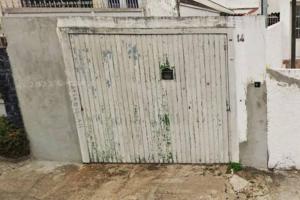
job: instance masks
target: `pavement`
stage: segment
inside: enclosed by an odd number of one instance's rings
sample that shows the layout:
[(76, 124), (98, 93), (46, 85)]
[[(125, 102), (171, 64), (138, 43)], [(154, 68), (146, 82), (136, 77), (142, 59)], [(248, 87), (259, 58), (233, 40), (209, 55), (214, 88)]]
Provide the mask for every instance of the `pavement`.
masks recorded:
[(252, 169), (245, 169), (235, 174), (229, 173), (226, 165), (214, 165), (210, 166), (196, 165), (144, 165), (92, 164), (88, 165), (68, 163), (49, 162), (30, 160), (26, 160), (15, 163), (7, 161), (0, 161), (0, 200), (202, 200), (208, 200), (212, 199), (221, 200), (249, 199), (268, 200), (276, 199), (281, 200), (296, 200), (300, 199), (300, 173), (297, 171), (280, 171), (274, 172), (260, 171)]

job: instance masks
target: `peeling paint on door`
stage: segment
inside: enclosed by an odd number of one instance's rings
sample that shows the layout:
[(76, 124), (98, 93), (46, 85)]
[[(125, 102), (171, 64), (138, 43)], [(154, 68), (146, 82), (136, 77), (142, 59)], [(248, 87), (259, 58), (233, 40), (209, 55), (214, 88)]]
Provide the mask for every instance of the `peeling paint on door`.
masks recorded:
[[(227, 47), (227, 34), (193, 34), (189, 33), (181, 34), (98, 34), (70, 34), (70, 38), (77, 81), (85, 84), (78, 84), (79, 97), (74, 99), (79, 100), (83, 108), (81, 114), (89, 152), (90, 162), (117, 163), (225, 163), (230, 161), (229, 152), (228, 117), (226, 104), (229, 100), (228, 96)], [(160, 65), (167, 60), (176, 74), (176, 79), (166, 81), (161, 79), (161, 72)]]

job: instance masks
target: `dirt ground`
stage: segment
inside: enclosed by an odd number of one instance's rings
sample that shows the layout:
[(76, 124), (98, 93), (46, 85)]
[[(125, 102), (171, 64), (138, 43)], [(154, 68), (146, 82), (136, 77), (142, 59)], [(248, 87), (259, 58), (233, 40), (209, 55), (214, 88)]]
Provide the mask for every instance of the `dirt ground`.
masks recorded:
[[(271, 173), (258, 171), (250, 169), (246, 169), (235, 175), (227, 174), (227, 166), (172, 165), (86, 165), (72, 164), (26, 160), (21, 162), (15, 163), (4, 161), (0, 161), (0, 200), (184, 200), (235, 199), (253, 199), (266, 200), (270, 199), (289, 200), (300, 199), (300, 174), (296, 171)], [(237, 190), (240, 185), (244, 187)]]

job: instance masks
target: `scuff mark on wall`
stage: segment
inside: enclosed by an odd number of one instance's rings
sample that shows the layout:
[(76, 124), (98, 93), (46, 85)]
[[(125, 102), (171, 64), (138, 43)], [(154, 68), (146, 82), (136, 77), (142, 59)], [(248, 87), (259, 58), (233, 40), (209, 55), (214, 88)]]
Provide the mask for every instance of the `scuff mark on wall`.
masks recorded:
[[(300, 79), (298, 79), (291, 77), (285, 75), (277, 71), (271, 69), (267, 69), (267, 73), (269, 74), (271, 79), (274, 79), (279, 82), (283, 82), (287, 84), (288, 86), (295, 85), (299, 88), (300, 88)], [(279, 86), (281, 85), (279, 84), (278, 84)], [(282, 84), (281, 86), (283, 86)]]
[(255, 84), (253, 83), (248, 84), (247, 89), (247, 98), (246, 102), (247, 112), (247, 141), (240, 144), (240, 157), (241, 163), (245, 166), (247, 166), (262, 169), (267, 169), (268, 152), (267, 151), (267, 101), (266, 84), (267, 83), (263, 82), (260, 87), (255, 87)]

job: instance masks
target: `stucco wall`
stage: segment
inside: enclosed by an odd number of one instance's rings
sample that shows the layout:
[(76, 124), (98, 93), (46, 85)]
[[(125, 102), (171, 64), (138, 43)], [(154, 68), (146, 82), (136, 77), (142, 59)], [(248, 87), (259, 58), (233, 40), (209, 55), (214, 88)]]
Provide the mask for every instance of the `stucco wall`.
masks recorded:
[(71, 109), (69, 96), (67, 90), (63, 59), (61, 50), (56, 31), (56, 26), (57, 22), (55, 18), (17, 18), (3, 18), (3, 24), (8, 42), (8, 51), (14, 76), (18, 96), (26, 130), (30, 141), (32, 155), (39, 159), (62, 161), (79, 161), (81, 160), (77, 134)]
[(236, 85), (237, 107), (237, 131), (240, 137), (240, 142), (244, 142), (247, 141), (247, 108), (246, 104), (247, 90), (248, 85), (256, 81), (260, 82), (264, 82), (265, 78), (266, 54), (265, 55), (266, 43), (266, 31), (265, 26), (264, 17), (260, 16), (249, 16), (245, 17), (239, 17), (231, 18), (234, 22), (236, 28), (234, 30), (235, 50), (235, 57), (234, 61), (236, 70)]
[(214, 2), (218, 3), (225, 6), (229, 8), (243, 8), (247, 7), (245, 8), (258, 7), (260, 3), (259, 1), (261, 0), (214, 0)]
[(246, 101), (247, 109), (247, 141), (240, 144), (240, 162), (245, 166), (252, 167), (260, 169), (267, 169), (268, 158), (267, 139), (267, 110), (266, 85), (264, 81), (260, 87), (256, 87), (254, 83), (250, 83), (247, 88), (247, 103)]
[(267, 91), (268, 113), (268, 139), (269, 161), (268, 166), (271, 168), (279, 168), (284, 169), (295, 168), (300, 169), (300, 129), (299, 121), (300, 117), (300, 70), (286, 70), (288, 69), (274, 70), (269, 69), (267, 77)]
[(212, 10), (210, 10), (198, 8), (197, 7), (185, 4), (181, 4), (180, 7), (180, 15), (181, 17), (194, 16), (220, 16), (220, 13)]
[[(19, 97), (25, 124), (31, 142), (33, 155), (39, 159), (77, 161), (81, 160), (76, 130), (67, 89), (65, 74), (65, 68), (63, 63), (62, 54), (56, 31), (56, 25), (57, 21), (55, 17), (5, 17), (3, 22), (6, 35), (8, 36), (8, 50), (17, 86), (17, 90)], [(247, 121), (252, 120), (247, 118), (246, 94), (248, 85), (256, 81), (264, 82), (266, 57), (265, 54), (265, 34), (264, 17), (259, 17), (250, 16), (246, 17), (216, 17), (190, 18), (183, 23), (183, 19), (169, 18), (162, 18), (162, 20), (167, 20), (170, 25), (176, 26), (178, 20), (183, 24), (187, 27), (233, 27), (234, 56), (229, 57), (234, 66), (228, 66), (236, 71), (231, 75), (235, 81), (235, 98), (231, 100), (235, 105), (237, 113), (236, 122), (236, 127), (232, 127), (239, 135), (238, 139), (242, 142), (246, 142), (248, 133), (247, 126)], [(148, 27), (161, 27), (159, 21), (154, 18), (143, 20), (120, 18), (118, 20), (111, 18), (102, 18), (102, 24), (95, 23), (92, 17), (70, 17), (63, 20), (69, 20), (69, 26), (76, 26), (79, 20), (88, 26), (88, 20), (92, 25), (101, 27), (110, 25), (117, 22), (124, 26), (139, 27), (145, 27), (145, 22)]]
[(281, 68), (283, 64), (283, 46), (284, 46), (282, 42), (282, 22), (279, 22), (267, 28), (266, 37), (266, 58), (267, 66), (270, 68)]
[(145, 16), (178, 16), (178, 13), (177, 0), (146, 0), (144, 4), (145, 8)]

